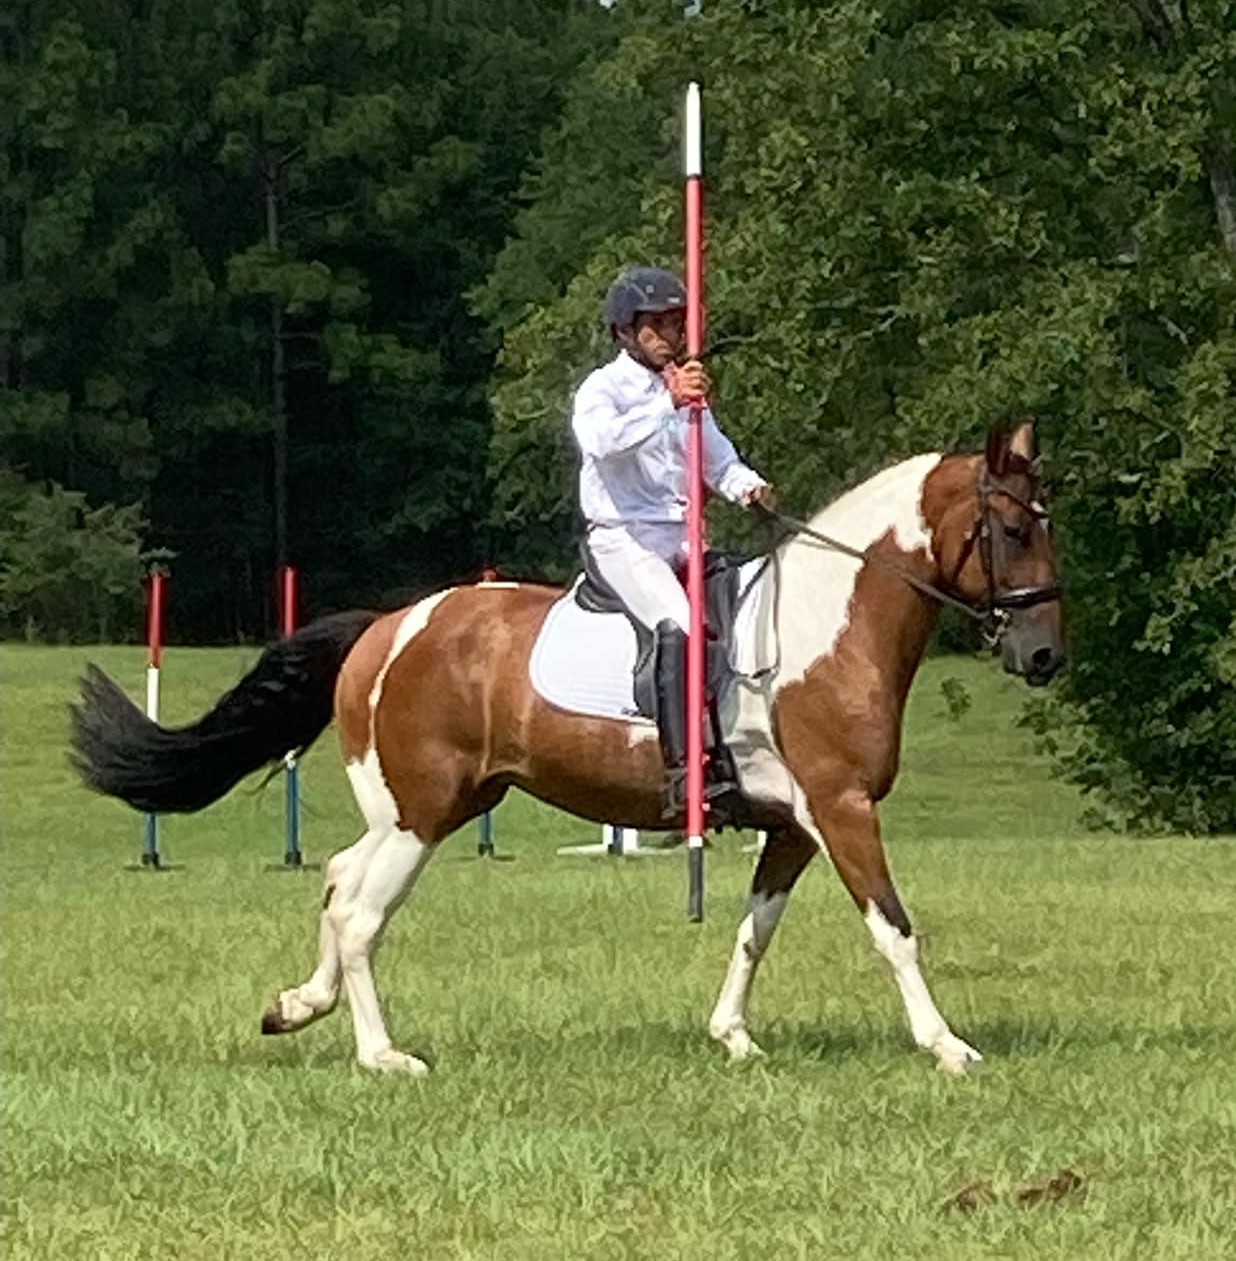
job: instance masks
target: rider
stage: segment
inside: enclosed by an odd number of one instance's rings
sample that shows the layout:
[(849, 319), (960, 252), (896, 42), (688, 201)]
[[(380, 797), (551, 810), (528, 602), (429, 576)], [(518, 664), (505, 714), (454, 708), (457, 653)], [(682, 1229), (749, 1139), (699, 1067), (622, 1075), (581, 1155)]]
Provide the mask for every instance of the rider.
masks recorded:
[[(587, 523), (587, 546), (595, 566), (637, 620), (656, 633), (656, 681), (660, 743), (667, 771), (666, 816), (678, 814), (685, 804), (686, 730), (685, 675), (689, 604), (679, 576), (685, 568), (687, 497), (686, 439), (690, 403), (706, 400), (712, 383), (699, 360), (685, 358), (686, 291), (677, 277), (659, 267), (626, 268), (610, 286), (603, 315), (619, 353), (585, 380), (574, 397), (572, 428), (583, 458), (579, 481), (581, 509)], [(773, 505), (772, 486), (742, 461), (705, 406), (702, 428), (704, 477), (708, 487), (733, 503)], [(729, 758), (710, 757), (710, 797), (734, 788)]]

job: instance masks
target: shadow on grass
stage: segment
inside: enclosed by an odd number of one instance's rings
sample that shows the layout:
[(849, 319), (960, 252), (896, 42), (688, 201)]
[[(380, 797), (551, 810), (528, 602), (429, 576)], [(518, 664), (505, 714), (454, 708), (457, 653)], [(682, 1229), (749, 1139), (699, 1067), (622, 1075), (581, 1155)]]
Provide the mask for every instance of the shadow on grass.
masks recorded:
[(1231, 1043), (1231, 1029), (1222, 1026), (1189, 1024), (1171, 1028), (1146, 1028), (1096, 1019), (1066, 1023), (1053, 1018), (1027, 1019), (1000, 1018), (968, 1025), (962, 1033), (983, 1052), (1006, 1056), (1057, 1051), (1110, 1051), (1114, 1049), (1131, 1053), (1154, 1052), (1229, 1052)]
[[(959, 1026), (957, 1032), (986, 1054), (1002, 1058), (1055, 1052), (1227, 1054), (1232, 1034), (1228, 1026), (1192, 1024), (1168, 1029), (1143, 1028), (1099, 1020), (1066, 1024), (1054, 1019), (1027, 1020), (1001, 1019)], [(594, 1063), (598, 1055), (610, 1056), (617, 1062), (628, 1062), (637, 1057), (670, 1059), (685, 1063), (725, 1056), (700, 1025), (653, 1022), (581, 1031), (558, 1036), (533, 1030), (504, 1031), (497, 1037), (485, 1037), (483, 1046), (486, 1057), (538, 1062), (550, 1057), (561, 1064), (576, 1058)], [(774, 1021), (752, 1026), (752, 1034), (766, 1052), (768, 1067), (790, 1060), (824, 1063), (872, 1057), (879, 1059), (915, 1052), (908, 1030), (896, 1023), (848, 1022), (830, 1026)], [(444, 1048), (447, 1058), (482, 1048), (457, 1045)]]
[[(729, 1064), (725, 1050), (710, 1037), (703, 1022), (654, 1021), (588, 1029), (573, 1028), (565, 1033), (504, 1029), (498, 1034), (444, 1048), (446, 1057), (484, 1055), (488, 1060), (524, 1064), (554, 1064), (558, 1071), (573, 1065), (595, 1065), (599, 1058), (617, 1064), (658, 1061), (691, 1067)], [(838, 1061), (873, 1054), (878, 1057), (906, 1051), (909, 1039), (898, 1029), (856, 1024), (825, 1029), (774, 1023), (751, 1031), (768, 1056), (751, 1062), (773, 1066), (783, 1060)]]
[[(486, 1063), (542, 1073), (584, 1072), (601, 1060), (616, 1064), (673, 1065), (686, 1074), (729, 1064), (724, 1052), (699, 1023), (661, 1021), (540, 1030), (530, 1026), (438, 1030), (414, 1025), (392, 1028), (396, 1044), (435, 1065)], [(343, 1068), (351, 1064), (354, 1052), (351, 1026), (344, 1009), (306, 1032), (274, 1038), (260, 1036), (255, 1019), (252, 1035), (232, 1035), (211, 1048), (178, 1039), (171, 1030), (144, 1040), (135, 1037), (80, 1045), (72, 1050), (75, 1067), (105, 1066), (111, 1070), (145, 1072), (152, 1066), (222, 1067), (250, 1071)], [(1188, 1024), (1172, 1028), (1142, 1028), (1100, 1020), (1065, 1022), (1055, 1019), (999, 1019), (959, 1024), (957, 1031), (991, 1060), (1007, 1061), (1049, 1055), (1101, 1057), (1115, 1052), (1130, 1055), (1227, 1056), (1232, 1034), (1228, 1026)], [(907, 1031), (898, 1023), (850, 1022), (827, 1025), (774, 1021), (751, 1029), (768, 1058), (753, 1061), (773, 1072), (805, 1063), (822, 1066), (865, 1060), (883, 1062), (916, 1053)]]

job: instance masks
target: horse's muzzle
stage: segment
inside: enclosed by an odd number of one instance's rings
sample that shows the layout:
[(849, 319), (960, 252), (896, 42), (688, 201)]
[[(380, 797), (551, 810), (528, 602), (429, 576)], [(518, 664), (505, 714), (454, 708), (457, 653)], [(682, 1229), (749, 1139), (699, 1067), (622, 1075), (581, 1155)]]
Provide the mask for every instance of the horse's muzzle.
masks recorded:
[(1029, 686), (1038, 687), (1047, 685), (1067, 665), (1067, 653), (1062, 646), (1042, 642), (1034, 647), (1022, 646), (1006, 639), (1003, 654), (1003, 666), (1006, 671), (1023, 677)]

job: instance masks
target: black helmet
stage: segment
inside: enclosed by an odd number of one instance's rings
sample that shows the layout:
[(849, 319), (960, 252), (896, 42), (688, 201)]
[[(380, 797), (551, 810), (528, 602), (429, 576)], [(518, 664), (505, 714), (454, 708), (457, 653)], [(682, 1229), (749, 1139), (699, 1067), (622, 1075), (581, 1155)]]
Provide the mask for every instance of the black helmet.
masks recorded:
[(649, 266), (638, 266), (625, 269), (612, 284), (605, 299), (604, 318), (611, 331), (624, 329), (632, 325), (640, 313), (657, 313), (687, 307), (687, 293), (681, 281), (671, 273), (661, 268)]

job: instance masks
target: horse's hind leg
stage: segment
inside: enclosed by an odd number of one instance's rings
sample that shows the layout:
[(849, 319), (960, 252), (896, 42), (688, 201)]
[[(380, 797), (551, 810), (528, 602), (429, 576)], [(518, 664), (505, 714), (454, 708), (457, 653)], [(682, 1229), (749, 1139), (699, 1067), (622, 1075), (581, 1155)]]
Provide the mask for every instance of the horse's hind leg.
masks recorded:
[(730, 966), (709, 1023), (710, 1034), (725, 1046), (733, 1059), (743, 1059), (764, 1054), (747, 1031), (746, 1010), (756, 971), (769, 945), (794, 885), (810, 860), (818, 851), (816, 841), (800, 828), (791, 824), (769, 832), (753, 878), (748, 914), (740, 925)]
[(400, 1071), (422, 1076), (429, 1068), (421, 1059), (393, 1049), (380, 1009), (369, 959), (389, 917), (407, 895), (433, 849), (411, 831), (393, 829), (381, 837), (362, 865), (356, 863), (350, 879), (337, 883), (326, 911), (336, 931), (340, 966), (354, 1023), (358, 1062), (364, 1067), (386, 1071)]
[(320, 950), (318, 964), (310, 978), (299, 986), (282, 991), (262, 1018), (263, 1033), (274, 1034), (296, 1031), (334, 1010), (342, 984), (346, 989), (355, 1027), (358, 1061), (367, 1068), (423, 1074), (429, 1070), (422, 1060), (393, 1049), (379, 1006), (370, 963), (371, 954), (390, 915), (406, 897), (431, 850), (411, 831), (373, 828), (349, 848), (337, 853), (328, 863), (323, 907), (320, 918)]
[(319, 921), (319, 956), (317, 966), (309, 978), (300, 985), (281, 991), (262, 1018), (262, 1033), (272, 1035), (297, 1031), (334, 1010), (338, 1000), (342, 977), (338, 935), (330, 908), (337, 885), (347, 879), (348, 870), (354, 864), (362, 866), (380, 839), (378, 832), (369, 831), (351, 846), (335, 854), (327, 864), (323, 905)]

